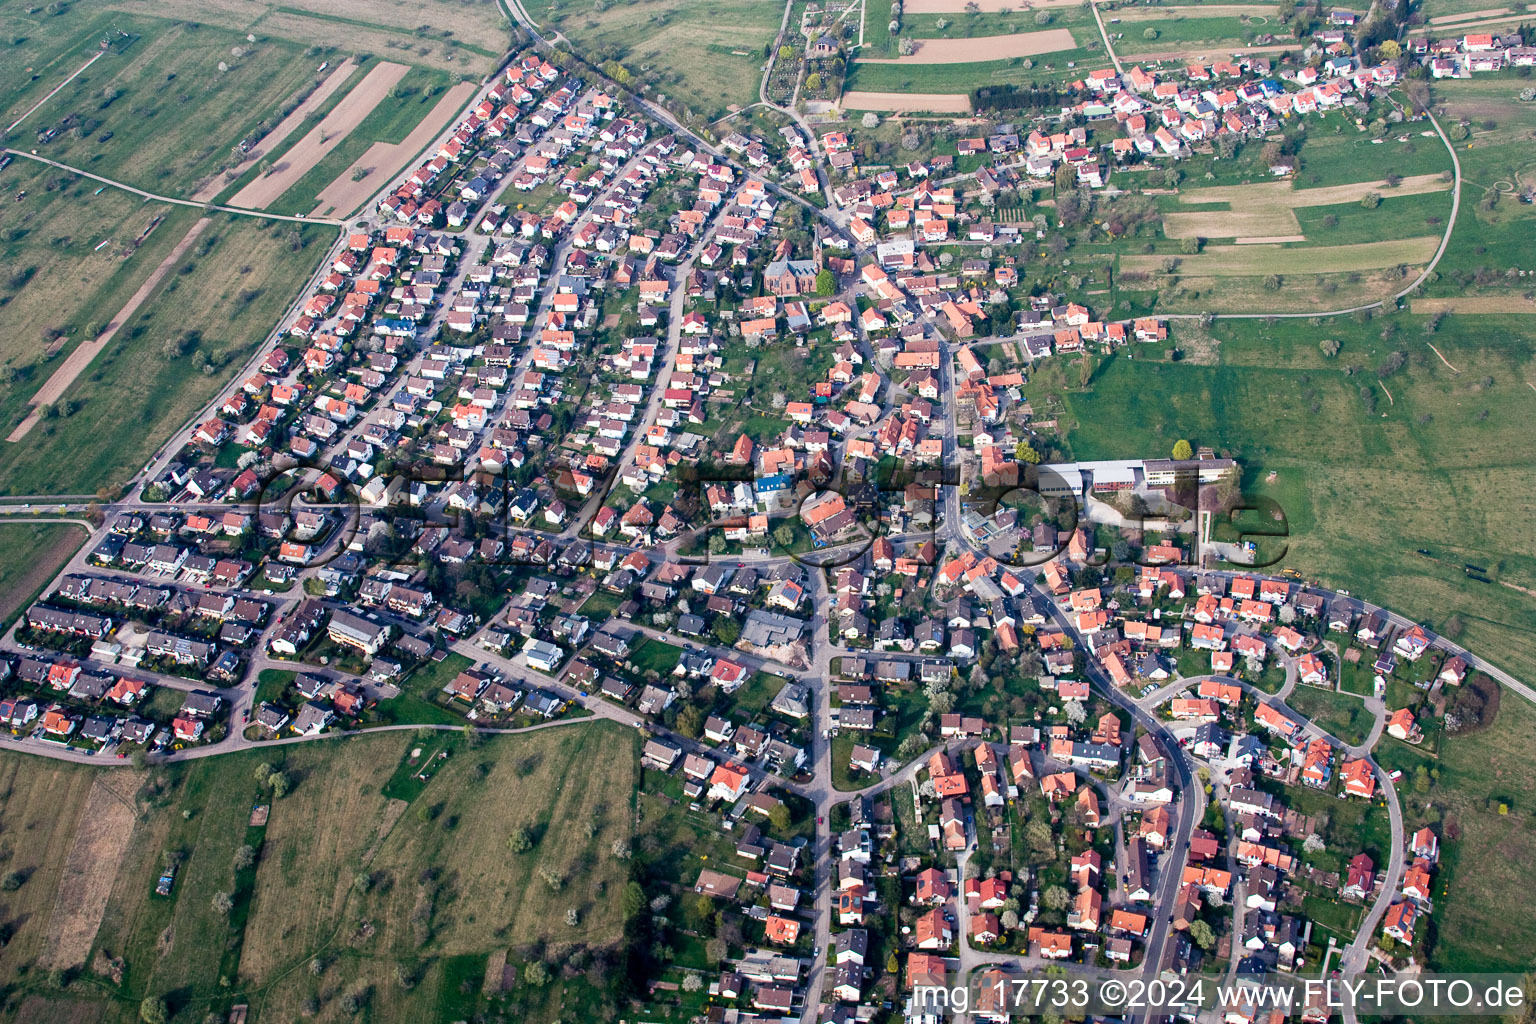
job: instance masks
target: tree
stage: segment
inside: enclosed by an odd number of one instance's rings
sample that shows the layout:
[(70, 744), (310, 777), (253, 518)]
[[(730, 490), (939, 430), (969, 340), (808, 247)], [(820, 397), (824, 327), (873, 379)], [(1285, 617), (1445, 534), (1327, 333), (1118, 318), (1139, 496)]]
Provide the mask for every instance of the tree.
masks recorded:
[(703, 987), (703, 982), (701, 976), (695, 972), (691, 972), (684, 977), (682, 984), (682, 988), (685, 992), (694, 993), (700, 991)]
[(1181, 253), (1185, 255), (1195, 255), (1199, 253), (1201, 245), (1200, 239), (1195, 237), (1187, 237), (1181, 241), (1180, 246)]
[(1181, 439), (1174, 444), (1172, 451), (1172, 459), (1181, 461), (1188, 460), (1193, 456), (1192, 446), (1189, 441), (1185, 439)]
[(822, 268), (817, 274), (815, 280), (815, 288), (817, 296), (828, 297), (834, 294), (837, 289), (836, 277), (830, 269)]
[(247, 869), (254, 864), (256, 857), (256, 851), (251, 845), (245, 844), (238, 848), (233, 859), (233, 866), (236, 871)]
[(789, 829), (791, 822), (791, 817), (788, 807), (780, 801), (771, 808), (768, 819), (776, 831), (783, 833)]
[(795, 533), (792, 527), (787, 523), (782, 523), (773, 530), (773, 538), (780, 547), (784, 548), (788, 548), (794, 543), (795, 537)]
[(524, 978), (529, 985), (535, 987), (541, 987), (549, 981), (549, 972), (542, 961), (533, 961), (528, 964), (524, 971)]
[(643, 889), (637, 881), (631, 881), (626, 884), (621, 899), (621, 903), (623, 914), (626, 919), (633, 917), (645, 909), (647, 902)]
[(805, 88), (810, 92), (819, 92), (823, 84), (822, 77), (819, 73), (813, 72), (805, 80)]
[(733, 646), (740, 637), (740, 625), (736, 620), (722, 615), (717, 617), (712, 625), (712, 633), (724, 646)]
[(1339, 341), (1335, 339), (1325, 339), (1319, 342), (1320, 349), (1324, 355), (1330, 358), (1336, 357), (1340, 351), (1341, 345)]
[(861, 119), (861, 123), (864, 128), (871, 129), (878, 127), (880, 120), (878, 115), (874, 112), (866, 112)]
[(1394, 61), (1400, 58), (1401, 54), (1401, 46), (1396, 40), (1388, 39), (1378, 45), (1378, 56), (1383, 61)]
[(1283, 278), (1277, 274), (1269, 274), (1263, 280), (1263, 285), (1266, 289), (1278, 291), (1283, 287)]
[(286, 773), (279, 771), (274, 771), (268, 781), (273, 797), (279, 799), (285, 796), (291, 787), (291, 779)]
[(19, 871), (14, 870), (6, 873), (0, 881), (0, 889), (9, 892), (13, 892), (19, 889), (26, 881), (26, 875)]
[(1382, 196), (1373, 190), (1368, 192), (1362, 197), (1361, 206), (1367, 209), (1374, 209), (1380, 206)]
[(682, 709), (678, 714), (675, 725), (678, 732), (691, 739), (696, 739), (702, 734), (704, 717), (702, 711), (695, 705), (690, 704)]
[(1427, 794), (1431, 787), (1431, 779), (1427, 767), (1421, 763), (1415, 769), (1413, 783), (1413, 787), (1415, 792), (1421, 795)]
[(164, 998), (157, 996), (146, 996), (141, 1002), (139, 1009), (139, 1016), (143, 1024), (166, 1024), (169, 1018), (168, 1008)]
[(1070, 897), (1066, 889), (1059, 885), (1051, 885), (1043, 892), (1041, 898), (1042, 904), (1050, 910), (1059, 911), (1065, 908), (1070, 902)]
[(227, 915), (232, 911), (234, 904), (233, 900), (230, 894), (225, 892), (216, 892), (211, 900), (211, 905), (215, 912), (223, 915)]
[(1202, 950), (1210, 950), (1215, 944), (1215, 936), (1209, 924), (1202, 920), (1196, 920), (1191, 924), (1189, 931), (1191, 940)]
[(526, 852), (534, 846), (532, 830), (525, 824), (516, 828), (508, 839), (508, 849), (515, 854)]
[(1043, 820), (1033, 819), (1025, 826), (1025, 837), (1030, 846), (1040, 852), (1050, 851), (1054, 846), (1054, 840), (1050, 828)]
[(1147, 27), (1143, 33), (1143, 39), (1150, 41), (1156, 40), (1159, 37), (1160, 33), (1158, 29), (1154, 27)]
[(565, 917), (567, 925), (573, 927), (579, 925), (580, 921), (580, 915), (577, 908), (573, 907), (567, 909)]

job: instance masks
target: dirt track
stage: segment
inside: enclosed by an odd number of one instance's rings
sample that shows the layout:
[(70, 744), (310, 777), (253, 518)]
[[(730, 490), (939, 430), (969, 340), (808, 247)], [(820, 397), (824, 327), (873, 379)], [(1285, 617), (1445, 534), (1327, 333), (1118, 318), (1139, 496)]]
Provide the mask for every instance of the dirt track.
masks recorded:
[(318, 109), (352, 73), (354, 66), (350, 61), (345, 61), (330, 73), (325, 80), (251, 150), (244, 159), (224, 174), (216, 176), (194, 194), (193, 199), (202, 202), (211, 201), (230, 183), (242, 176), (248, 169), (268, 154), (277, 150), (314, 110)]
[[(398, 143), (375, 143), (355, 162), (322, 190), (312, 216), (329, 216), (334, 212), (344, 216), (354, 211), (380, 188), (380, 183), (389, 180), (430, 143), (464, 105), (475, 90), (474, 83), (462, 83), (449, 89), (405, 139)], [(359, 169), (367, 169), (370, 173), (355, 182), (352, 175)]]
[(262, 210), (284, 194), (326, 155), (343, 141), (352, 131), (388, 94), (410, 69), (406, 64), (383, 62), (372, 68), (362, 81), (345, 96), (320, 123), (302, 138), (274, 164), (275, 170), (254, 180), (235, 195), (230, 205)]
[(843, 95), (840, 102), (844, 109), (894, 112), (903, 111), (945, 113), (970, 113), (970, 97), (966, 94), (895, 93), (850, 91)]
[(861, 59), (858, 63), (873, 64), (923, 65), (967, 63), (1008, 59), (1074, 49), (1077, 45), (1071, 32), (1064, 28), (1031, 32), (957, 39), (920, 39), (917, 51), (910, 56), (888, 59)]
[(188, 232), (129, 299), (100, 336), (79, 344), (38, 390), (30, 401), (33, 410), (5, 439), (10, 442), (21, 441), (42, 418), (37, 410), (58, 400), (73, 382), (110, 343), (121, 326), (129, 320), (210, 222), (205, 216), (195, 222)]

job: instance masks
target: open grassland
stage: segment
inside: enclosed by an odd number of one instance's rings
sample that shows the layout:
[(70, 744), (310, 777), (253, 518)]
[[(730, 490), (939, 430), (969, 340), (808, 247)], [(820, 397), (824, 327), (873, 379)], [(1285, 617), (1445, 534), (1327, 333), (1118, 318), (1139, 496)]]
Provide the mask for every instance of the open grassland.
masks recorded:
[(1373, 721), (1373, 717), (1360, 698), (1351, 694), (1302, 685), (1296, 687), (1287, 701), (1292, 708), (1311, 720), (1320, 728), (1350, 745), (1362, 743), (1368, 737)]
[[(1426, 263), (1440, 242), (1440, 237), (1431, 235), (1384, 241), (1342, 245), (1294, 247), (1279, 245), (1207, 246), (1200, 254), (1182, 258), (1178, 270), (1187, 275), (1217, 277), (1298, 274), (1333, 274)], [(1129, 271), (1150, 272), (1159, 268), (1163, 258), (1156, 256), (1127, 256), (1122, 258), (1122, 267)]]
[[(958, 64), (909, 64), (856, 61), (851, 65), (845, 85), (847, 91), (882, 93), (908, 92), (965, 94), (982, 85), (1043, 83), (1078, 78), (1097, 67), (1108, 66), (1109, 62), (1101, 51), (1079, 48), (1045, 54), (1038, 58), (1018, 58)], [(1025, 67), (1025, 62), (1032, 62), (1034, 67)]]
[(582, 57), (596, 64), (618, 59), (638, 79), (655, 83), (660, 90), (698, 112), (719, 116), (730, 105), (746, 105), (757, 101), (765, 48), (775, 39), (785, 7), (774, 0), (645, 0), (631, 4), (614, 4), (599, 12), (582, 0), (529, 0), (523, 6), (538, 26), (559, 31)]
[(916, 52), (910, 55), (889, 59), (861, 59), (860, 64), (933, 65), (974, 63), (1036, 56), (1042, 54), (1073, 50), (1078, 44), (1070, 30), (1059, 28), (1015, 34), (949, 39), (928, 39), (921, 41)]
[(1536, 890), (1530, 885), (1529, 866), (1536, 857), (1536, 763), (1529, 755), (1536, 741), (1536, 709), (1505, 691), (1494, 725), (1474, 734), (1447, 737), (1429, 767), (1439, 774), (1429, 794), (1421, 796), (1410, 791), (1404, 796), (1405, 825), (1436, 824), (1443, 835), (1454, 835), (1451, 842), (1442, 841), (1442, 868), (1435, 880), (1434, 948), (1430, 960), (1435, 969), (1455, 971), (1526, 971), (1531, 963), (1531, 950), (1536, 947)]
[[(76, 345), (97, 335), (184, 235), (197, 216), (197, 210), (146, 203), (117, 189), (100, 190), (98, 184), (20, 159), (0, 173), (0, 193), (8, 200), (0, 205), (0, 371), (0, 413), (7, 431), (21, 418), (32, 395)], [(157, 217), (164, 217), (141, 246), (132, 245)], [(20, 203), (11, 200), (23, 190), (28, 194)]]
[[(986, 37), (1036, 33), (1049, 29), (1080, 29), (1079, 38), (1097, 38), (1097, 28), (1090, 12), (1084, 8), (1045, 10), (1049, 20), (1037, 21), (1042, 11), (1016, 7), (1005, 13), (967, 12), (958, 18), (947, 14), (935, 16), (912, 16), (904, 14), (899, 35), (922, 41)], [(871, 13), (881, 16), (880, 34), (888, 34), (888, 8), (871, 5), (867, 8), (865, 22), (866, 45), (869, 41)], [(877, 54), (870, 48), (863, 56), (896, 55), (892, 53)]]
[[(1282, 565), (1458, 634), (1459, 641), (1522, 678), (1536, 678), (1536, 597), (1500, 584), (1536, 589), (1536, 560), (1526, 539), (1530, 507), (1536, 504), (1536, 471), (1529, 466), (1526, 423), (1536, 410), (1530, 324), (1517, 317), (1450, 318), (1426, 340), (1423, 317), (1399, 315), (1362, 324), (1349, 317), (1324, 321), (1218, 322), (1209, 332), (1178, 324), (1175, 341), (1191, 351), (1216, 348), (1209, 365), (1168, 362), (1143, 349), (1131, 360), (1116, 356), (1097, 372), (1087, 392), (1068, 385), (1061, 367), (1044, 368), (1030, 383), (1035, 407), (1059, 418), (1075, 458), (1122, 458), (1127, 451), (1160, 453), (1184, 436), (1243, 460), (1245, 491), (1274, 498), (1285, 512), (1289, 533)], [(1386, 378), (1390, 403), (1375, 375), (1395, 350), (1406, 353), (1406, 365)], [(1493, 582), (1479, 583), (1462, 572), (1463, 562), (1486, 567)], [(1339, 356), (1329, 360), (1318, 347), (1325, 338), (1341, 342)], [(1460, 372), (1453, 372), (1427, 347), (1431, 341)]]
[(0, 5), (0, 38), (7, 42), (0, 49), (0, 128), (8, 126), (96, 54), (102, 38), (112, 34), (111, 27), (117, 16), (98, 7), (82, 4), (62, 4), (53, 6), (9, 4)]
[(201, 22), (244, 33), (275, 37), (313, 50), (315, 56), (365, 52), (387, 59), (478, 77), (492, 72), (510, 44), (510, 26), (494, 0), (350, 0), (342, 6), (327, 0), (283, 0), (277, 3), (260, 0), (112, 0), (111, 9)]
[(95, 773), (75, 766), (9, 754), (0, 760), (0, 852), (4, 852), (4, 872), (16, 872), (25, 879), (15, 891), (0, 891), (0, 925), (9, 933), (0, 965), (0, 984), (14, 985), (37, 959), (47, 954), (50, 920), (65, 865), (93, 785)]
[[(330, 229), (215, 215), (209, 227), (108, 347), (69, 388), (59, 403), (64, 409), (16, 443), (0, 445), (0, 489), (12, 494), (86, 493), (127, 480), (149, 455), (212, 398), (224, 380), (250, 357), (294, 299), (320, 251), (334, 238)], [(8, 433), (24, 410), (11, 401), (11, 418), (0, 426)]]
[[(124, 768), (107, 772), (19, 756), (0, 757), (0, 848), (26, 881), (0, 896), (0, 918), (11, 928), (0, 978), (17, 997), (61, 1001), (47, 970), (47, 936), (69, 937), (69, 949), (122, 960), (120, 980), (87, 968), (79, 1020), (113, 1020), (148, 994), (165, 995), (177, 1020), (195, 1021), (249, 1003), (253, 1021), (340, 1020), (345, 997), (374, 990), (369, 1019), (381, 1022), (466, 1019), (489, 1008), (480, 990), (488, 958), (610, 947), (622, 937), (620, 899), (628, 865), (611, 855), (615, 840), (631, 841), (638, 767), (635, 736), (614, 726), (591, 724), (469, 742), (456, 732), (382, 734), (279, 747), (195, 761), (140, 775)], [(293, 782), (291, 793), (275, 801), (257, 784), (255, 768), (264, 762), (282, 769)], [(62, 891), (61, 874), (88, 862), (106, 870), (69, 876), (96, 899), (89, 909)], [(152, 892), (168, 855), (180, 864), (170, 898)], [(527, 825), (533, 848), (513, 854), (507, 838)], [(256, 803), (271, 804), (266, 827), (249, 825)], [(248, 844), (258, 855), (250, 867), (237, 868), (237, 851)], [(230, 894), (234, 906), (227, 914), (214, 905), (216, 893)], [(575, 907), (581, 927), (568, 925), (566, 910)]]
[[(188, 195), (232, 160), (233, 148), (302, 88), (314, 82), (317, 62), (286, 41), (248, 42), (243, 35), (205, 26), (120, 15), (111, 23), (139, 38), (117, 44), (110, 53), (60, 91), (9, 137), (12, 144), (36, 149), (40, 155), (163, 194)], [(35, 133), (51, 128), (59, 133), (50, 141), (39, 144)]]
[[(1239, 50), (1249, 48), (1247, 44), (1261, 33), (1275, 33), (1277, 21), (1271, 16), (1262, 14), (1225, 16), (1216, 13), (1206, 14), (1202, 9), (1186, 8), (1187, 14), (1176, 14), (1161, 10), (1147, 10), (1134, 12), (1138, 17), (1105, 12), (1106, 30), (1123, 36), (1116, 43), (1117, 50), (1155, 50), (1180, 44), (1184, 46)], [(1149, 28), (1158, 34), (1150, 41), (1146, 35)], [(1120, 24), (1113, 24), (1111, 18), (1121, 18)]]
[(1436, 82), (1432, 87), (1435, 109), (1445, 111), (1441, 122), (1450, 126), (1463, 119), (1471, 121), (1471, 137), (1455, 144), (1463, 171), (1462, 206), (1449, 248), (1437, 268), (1438, 280), (1426, 289), (1428, 296), (1460, 298), (1505, 294), (1523, 294), (1531, 289), (1529, 273), (1536, 270), (1529, 239), (1536, 228), (1536, 206), (1519, 202), (1519, 190), (1536, 184), (1536, 152), (1529, 141), (1536, 129), (1536, 105), (1519, 101), (1518, 96), (1526, 81), (1502, 74), (1459, 81)]
[(67, 561), (88, 537), (83, 527), (64, 523), (37, 523), (8, 521), (0, 522), (0, 624), (8, 626), (13, 619), (48, 582), (56, 571)]

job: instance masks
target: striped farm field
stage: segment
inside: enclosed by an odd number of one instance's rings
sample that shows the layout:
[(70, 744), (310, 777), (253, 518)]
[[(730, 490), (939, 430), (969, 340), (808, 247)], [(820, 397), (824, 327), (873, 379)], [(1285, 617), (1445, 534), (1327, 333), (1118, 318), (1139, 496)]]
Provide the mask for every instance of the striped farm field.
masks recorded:
[(1368, 192), (1377, 191), (1385, 197), (1444, 191), (1451, 185), (1438, 174), (1421, 174), (1402, 178), (1395, 187), (1382, 180), (1363, 181), (1313, 188), (1293, 188), (1289, 182), (1268, 182), (1243, 185), (1200, 188), (1181, 192), (1178, 199), (1181, 204), (1226, 203), (1246, 209), (1291, 209), (1360, 201)]
[(1498, 314), (1536, 314), (1536, 302), (1521, 295), (1504, 295), (1464, 296), (1450, 298), (1416, 298), (1411, 301), (1411, 310), (1414, 315), (1444, 313), (1493, 315)]
[(1069, 29), (1058, 28), (1034, 32), (952, 39), (930, 39), (920, 41), (917, 51), (910, 55), (896, 58), (861, 60), (862, 64), (919, 65), (973, 63), (1018, 58), (1074, 49), (1078, 45)]
[[(1289, 248), (1278, 245), (1207, 246), (1201, 254), (1182, 258), (1178, 264), (1181, 275), (1201, 275), (1214, 277), (1341, 273), (1423, 263), (1430, 258), (1441, 240), (1440, 236), (1428, 236), (1348, 245)], [(1122, 256), (1121, 264), (1124, 271), (1157, 272), (1166, 256)]]

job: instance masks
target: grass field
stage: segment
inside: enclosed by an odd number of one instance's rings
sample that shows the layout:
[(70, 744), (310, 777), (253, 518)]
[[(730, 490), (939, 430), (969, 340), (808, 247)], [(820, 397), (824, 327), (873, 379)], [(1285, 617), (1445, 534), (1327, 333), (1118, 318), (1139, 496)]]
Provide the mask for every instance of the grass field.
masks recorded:
[(219, 0), (214, 5), (193, 0), (113, 0), (113, 9), (193, 20), (238, 31), (276, 37), (317, 51), (370, 52), (379, 57), (478, 77), (492, 71), (511, 42), (509, 24), (496, 3), (489, 1), (424, 3), (419, 0), (352, 0), (341, 6), (322, 0)]
[[(1528, 866), (1536, 855), (1536, 803), (1536, 765), (1528, 755), (1536, 738), (1536, 708), (1505, 692), (1498, 717), (1490, 728), (1471, 735), (1446, 737), (1438, 761), (1431, 764), (1440, 776), (1428, 795), (1407, 791), (1404, 796), (1405, 825), (1410, 828), (1433, 822), (1443, 836), (1454, 833), (1458, 838), (1443, 845), (1442, 867), (1436, 878), (1435, 946), (1430, 965), (1439, 970), (1527, 971), (1536, 942), (1536, 897), (1530, 885)], [(1509, 810), (1505, 815), (1498, 812), (1501, 801)]]
[[(845, 86), (846, 91), (941, 93), (966, 93), (985, 84), (1023, 84), (1079, 78), (1088, 71), (1110, 64), (1101, 52), (1079, 48), (1049, 53), (1036, 58), (1019, 58), (958, 64), (875, 64), (858, 60), (850, 67)], [(1026, 61), (1033, 61), (1034, 67), (1024, 67)]]
[[(243, 34), (187, 23), (118, 15), (111, 24), (140, 38), (105, 57), (55, 95), (10, 137), (13, 145), (36, 148), (40, 155), (163, 194), (186, 196), (231, 160), (233, 147), (314, 78), (318, 62), (304, 54), (302, 47), (285, 41), (248, 42)], [(49, 127), (61, 129), (52, 141), (39, 144), (35, 133)], [(82, 48), (82, 59), (94, 50), (94, 38), (89, 48)]]
[(0, 958), (0, 984), (13, 985), (32, 962), (45, 953), (53, 906), (58, 894), (61, 873), (94, 782), (94, 772), (70, 765), (9, 754), (0, 760), (0, 838), (5, 854), (4, 871), (20, 873), (26, 879), (17, 890), (0, 892), (0, 918), (10, 932), (4, 956)]
[(1293, 708), (1310, 719), (1319, 727), (1350, 745), (1362, 743), (1368, 736), (1374, 719), (1359, 698), (1350, 694), (1303, 685), (1295, 688), (1286, 702)]
[[(1214, 277), (1340, 273), (1426, 263), (1440, 242), (1440, 235), (1422, 235), (1410, 238), (1340, 245), (1300, 247), (1276, 244), (1207, 246), (1199, 255), (1181, 258), (1177, 269), (1182, 274)], [(1162, 266), (1163, 256), (1125, 256), (1121, 261), (1122, 269), (1150, 273)]]
[[(60, 872), (87, 834), (94, 845), (115, 838), (94, 949), (124, 960), (121, 984), (95, 974), (73, 990), (94, 1012), (80, 1019), (106, 1019), (150, 993), (166, 996), (178, 1021), (249, 1002), (253, 1020), (299, 1020), (311, 999), (329, 1020), (347, 997), (373, 985), (377, 993), (369, 1019), (383, 1022), (461, 1019), (486, 1008), (478, 984), (488, 956), (499, 951), (609, 946), (621, 936), (619, 890), (628, 871), (610, 852), (615, 840), (630, 841), (637, 770), (636, 738), (609, 725), (585, 725), (469, 744), (456, 733), (374, 735), (207, 759), (154, 773), (149, 783), (125, 770), (108, 773), (19, 756), (0, 757), (0, 836), (9, 869), (26, 875), (20, 888), (0, 895), (0, 914), (11, 930), (0, 977), (18, 995), (59, 998), (45, 970), (34, 969), (67, 901), (61, 897)], [(381, 790), (390, 770), (422, 746), (451, 753), (411, 800), (387, 799)], [(136, 813), (114, 838), (90, 832), (86, 813), (104, 781)], [(254, 768), (266, 760), (295, 780), (290, 794), (272, 802), (255, 781)], [(171, 898), (152, 895), (166, 850), (182, 858)], [(509, 854), (507, 836), (527, 824), (535, 841), (531, 851)], [(237, 870), (234, 853), (247, 843), (260, 851), (254, 866)], [(251, 808), (259, 801), (272, 804), (266, 827), (249, 827)], [(235, 905), (227, 915), (214, 906), (215, 893), (231, 893)], [(558, 891), (541, 876), (547, 864), (564, 878)], [(567, 924), (566, 908), (578, 908), (580, 927)]]
[[(1425, 338), (1425, 317), (1399, 315), (1362, 324), (1356, 320), (1221, 322), (1207, 332), (1192, 325), (1175, 326), (1175, 339), (1192, 356), (1177, 364), (1140, 349), (1132, 361), (1117, 356), (1098, 370), (1087, 392), (1067, 384), (1060, 363), (1037, 372), (1028, 389), (1038, 415), (1058, 417), (1075, 458), (1126, 457), (1127, 452), (1162, 454), (1182, 437), (1242, 459), (1245, 491), (1274, 498), (1285, 511), (1290, 535), (1282, 565), (1440, 627), (1460, 626), (1459, 641), (1525, 679), (1536, 675), (1536, 599), (1501, 582), (1536, 590), (1536, 560), (1525, 540), (1527, 509), (1536, 503), (1536, 474), (1527, 463), (1524, 424), (1536, 409), (1529, 323), (1516, 317), (1449, 318), (1433, 337)], [(1375, 375), (1392, 351), (1406, 352), (1406, 366), (1385, 381), (1396, 401), (1389, 404)], [(1482, 584), (1464, 575), (1463, 561), (1487, 566), (1494, 583)], [(1342, 342), (1338, 358), (1328, 359), (1318, 348), (1324, 338)], [(1429, 349), (1430, 341), (1462, 372), (1453, 374)], [(1420, 548), (1433, 552), (1436, 562), (1415, 553)], [(1363, 387), (1373, 396), (1369, 407), (1360, 396)]]
[[(1098, 35), (1090, 12), (1080, 9), (1050, 9), (1050, 20), (1044, 25), (1036, 23), (1036, 11), (1017, 8), (1008, 13), (994, 12), (963, 13), (958, 17), (952, 12), (940, 15), (903, 15), (900, 35), (920, 39), (957, 39), (1030, 33), (1065, 27), (1085, 29), (1081, 39)], [(871, 4), (866, 6), (865, 33), (868, 44), (871, 17), (877, 14), (882, 22), (880, 32), (888, 33), (888, 7)], [(937, 27), (941, 17), (946, 27)], [(872, 51), (864, 56), (876, 56)]]
[[(132, 320), (67, 392), (61, 404), (74, 404), (73, 414), (47, 420), (19, 443), (0, 445), (0, 489), (12, 494), (85, 493), (128, 479), (157, 447), (202, 406), (272, 330), (332, 236), (329, 229), (218, 215)], [(9, 400), (5, 432), (21, 418), (16, 399)]]
[(49, 581), (60, 566), (67, 561), (88, 537), (83, 527), (62, 523), (14, 523), (7, 521), (0, 524), (0, 625), (8, 627), (15, 617)]
[(1536, 127), (1536, 110), (1517, 98), (1526, 82), (1504, 74), (1458, 81), (1436, 82), (1431, 91), (1436, 109), (1444, 112), (1442, 124), (1453, 125), (1464, 118), (1471, 122), (1471, 137), (1455, 143), (1464, 176), (1461, 211), (1449, 248), (1437, 269), (1438, 281), (1425, 290), (1429, 296), (1463, 298), (1480, 295), (1521, 294), (1529, 290), (1528, 278), (1520, 278), (1518, 270), (1531, 271), (1529, 239), (1536, 224), (1536, 207), (1518, 202), (1517, 190), (1536, 183), (1536, 158), (1528, 141)]
[[(0, 318), (0, 423), (14, 424), (23, 417), (28, 400), (75, 346), (97, 334), (184, 235), (197, 216), (197, 210), (150, 204), (114, 188), (97, 193), (98, 185), (28, 161), (17, 161), (0, 173), (0, 193), (9, 199), (0, 208)], [(165, 218), (130, 256), (122, 255), (157, 216)], [(23, 190), (28, 196), (21, 202), (8, 201)]]
[(531, 0), (523, 6), (540, 27), (556, 29), (572, 43), (584, 58), (597, 64), (616, 58), (638, 78), (655, 83), (663, 93), (684, 103), (696, 113), (721, 116), (728, 105), (746, 105), (757, 101), (765, 48), (774, 40), (785, 8), (772, 0), (648, 0), (631, 4), (614, 4), (601, 11), (579, 0)]

